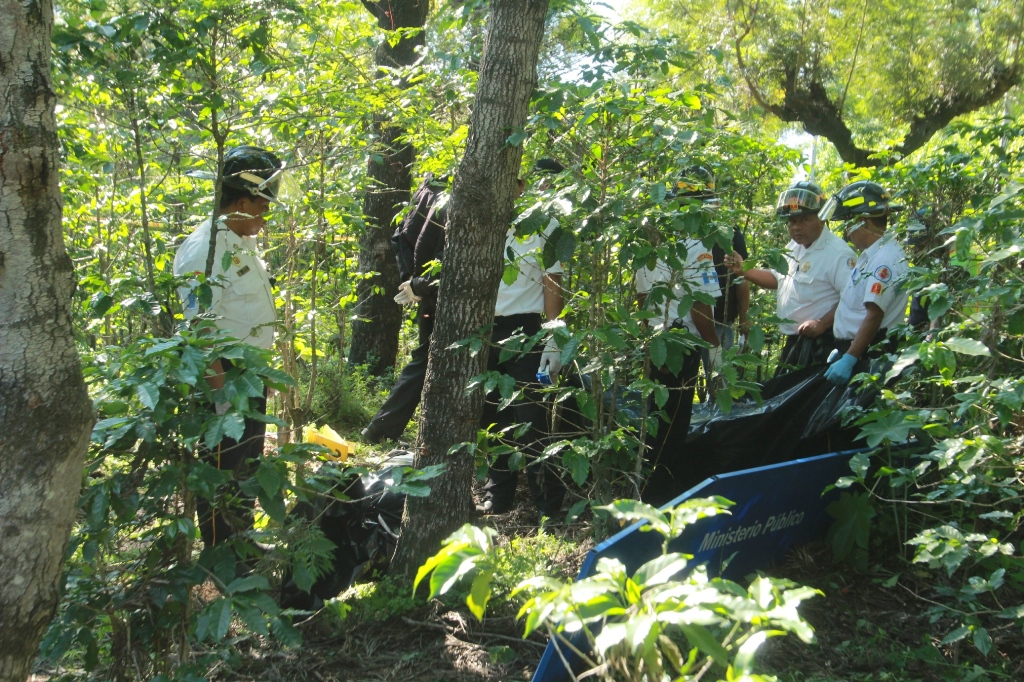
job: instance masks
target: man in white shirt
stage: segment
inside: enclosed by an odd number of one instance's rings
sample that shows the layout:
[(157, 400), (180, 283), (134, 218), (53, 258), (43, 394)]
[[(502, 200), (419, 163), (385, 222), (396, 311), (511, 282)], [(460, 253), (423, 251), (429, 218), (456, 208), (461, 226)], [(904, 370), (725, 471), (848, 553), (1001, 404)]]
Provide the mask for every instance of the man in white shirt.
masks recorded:
[[(656, 313), (649, 323), (655, 330), (662, 333), (664, 343), (679, 347), (685, 331), (711, 345), (709, 356), (711, 367), (720, 367), (722, 349), (716, 330), (712, 305), (693, 300), (691, 307), (681, 314), (679, 304), (697, 290), (717, 298), (722, 295), (711, 251), (695, 238), (675, 243), (673, 263), (660, 258), (653, 269), (641, 268), (635, 275), (639, 305)], [(647, 457), (652, 469), (642, 493), (644, 500), (653, 503), (663, 503), (682, 492), (674, 482), (681, 478), (685, 467), (684, 446), (689, 430), (700, 360), (699, 346), (691, 343), (690, 347), (685, 348), (681, 369), (676, 373), (670, 369), (668, 360), (659, 365), (652, 358), (650, 378), (669, 389), (669, 397), (662, 409), (667, 421), (660, 423)], [(683, 199), (701, 200), (705, 190), (696, 188), (679, 195)]]
[(909, 271), (907, 258), (899, 242), (886, 233), (888, 216), (904, 207), (891, 204), (889, 193), (879, 184), (868, 181), (858, 181), (846, 186), (829, 201), (819, 214), (823, 220), (845, 220), (845, 236), (861, 253), (844, 287), (835, 314), (834, 327), (836, 351), (824, 376), (835, 385), (846, 386), (871, 345), (883, 341), (888, 330), (904, 321), (909, 297), (902, 287)]
[[(552, 217), (542, 232), (517, 237), (515, 227), (509, 228), (504, 252), (508, 263), (518, 267), (516, 279), (510, 283), (502, 281), (499, 285), (487, 370), (512, 376), (523, 395), (499, 411), (500, 396), (496, 390), (487, 396), (480, 422), (481, 429), (493, 426), (499, 430), (518, 424), (528, 424), (527, 432), (515, 438), (515, 444), (525, 457), (527, 474), (533, 500), (542, 515), (553, 517), (560, 512), (565, 490), (555, 466), (537, 463), (536, 458), (542, 454), (544, 440), (548, 435), (548, 413), (540, 389), (540, 374), (555, 380), (561, 369), (560, 352), (551, 335), (544, 347), (501, 361), (502, 342), (520, 332), (528, 337), (565, 325), (559, 318), (563, 308), (561, 280), (563, 269), (559, 261), (545, 266), (543, 256), (546, 240), (558, 226), (558, 220)], [(510, 464), (510, 453), (497, 457), (489, 468), (483, 502), (477, 510), (487, 514), (505, 513), (513, 509), (518, 473)], [(542, 159), (534, 166), (537, 171), (548, 174), (561, 172), (564, 168), (554, 159)], [(520, 193), (525, 189), (525, 182), (520, 180)]]
[[(276, 201), (284, 165), (272, 152), (255, 147), (241, 146), (232, 149), (225, 155), (222, 176), (222, 194), (215, 227), (208, 219), (185, 239), (176, 252), (173, 269), (175, 276), (205, 275), (212, 295), (207, 312), (213, 315), (212, 324), (218, 329), (243, 342), (265, 349), (273, 348), (276, 313), (269, 274), (258, 252), (257, 236), (265, 225), (265, 214)], [(211, 465), (234, 472), (232, 482), (221, 488), (214, 504), (200, 496), (197, 501), (200, 532), (207, 548), (252, 528), (254, 500), (242, 494), (238, 482), (248, 477), (253, 464), (263, 453), (266, 423), (246, 416), (243, 435), (237, 440), (225, 436), (214, 452), (204, 454)], [(207, 370), (206, 379), (218, 402), (209, 407), (218, 415), (224, 415), (230, 407), (226, 396), (218, 396), (232, 367), (227, 359), (217, 359)], [(186, 320), (192, 320), (200, 311), (199, 279), (179, 289)], [(250, 401), (249, 408), (261, 413), (266, 413), (266, 394)], [(212, 240), (214, 245), (211, 271), (207, 273)]]
[(726, 260), (732, 272), (763, 288), (777, 290), (777, 316), (781, 319), (780, 330), (786, 337), (776, 375), (796, 368), (825, 363), (830, 352), (834, 348), (833, 319), (840, 296), (856, 260), (855, 252), (840, 238), (827, 229), (817, 214), (824, 204), (824, 194), (815, 183), (803, 181), (796, 183), (780, 194), (775, 211), (777, 216), (786, 219), (790, 238), (786, 255), (788, 269), (785, 273), (775, 270), (757, 269), (743, 270), (743, 258), (737, 253), (727, 255)]

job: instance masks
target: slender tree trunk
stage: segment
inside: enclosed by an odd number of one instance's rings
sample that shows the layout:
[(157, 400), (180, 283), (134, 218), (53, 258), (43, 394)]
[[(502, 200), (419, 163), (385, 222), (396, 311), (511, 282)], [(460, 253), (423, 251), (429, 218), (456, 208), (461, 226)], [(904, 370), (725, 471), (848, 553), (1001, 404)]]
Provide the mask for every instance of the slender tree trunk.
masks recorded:
[[(410, 197), (411, 168), (416, 156), (412, 145), (398, 141), (405, 131), (390, 124), (390, 120), (381, 112), (373, 116), (373, 128), (378, 144), (368, 166), (368, 185), (364, 198), (363, 212), (366, 218), (366, 228), (360, 242), (359, 269), (362, 273), (377, 272), (374, 276), (360, 281), (357, 286), (358, 316), (352, 327), (352, 342), (349, 359), (352, 364), (368, 364), (371, 374), (379, 375), (395, 365), (398, 349), (402, 315), (401, 307), (392, 300), (400, 282), (396, 259), (390, 240), (393, 230), (392, 221)], [(402, 28), (423, 28), (430, 4), (425, 0), (389, 0), (382, 2), (363, 0), (364, 7), (377, 18), (380, 28), (391, 31)], [(417, 58), (415, 48), (424, 43), (421, 31), (415, 35), (401, 38), (393, 47), (386, 37), (377, 47), (375, 61), (378, 66), (394, 67), (412, 65)], [(378, 69), (377, 78), (392, 78), (391, 73)]]
[(440, 280), (439, 301), (422, 401), (422, 418), (415, 466), (446, 463), (445, 475), (433, 480), (429, 498), (408, 498), (394, 565), (403, 574), (410, 577), (425, 558), (437, 550), (442, 540), (470, 517), (473, 457), (462, 448), (448, 454), (456, 444), (474, 441), (484, 397), (481, 391), (466, 392), (469, 379), (485, 370), (486, 351), (472, 355), (466, 347), (451, 348), (458, 341), (482, 334), (493, 320), (498, 287), (503, 269), (503, 246), (513, 215), (514, 191), (522, 156), (522, 144), (508, 145), (509, 136), (524, 127), (536, 78), (536, 66), (549, 0), (493, 0), (491, 8), (466, 151), (454, 178), (444, 265)]
[(61, 572), (80, 488), (83, 461), (93, 418), (72, 336), (71, 299), (74, 283), (71, 261), (65, 250), (62, 235), (54, 93), (50, 78), (52, 6), (48, 0), (0, 0), (0, 163), (0, 682), (22, 682), (27, 676), (40, 639), (58, 604)]

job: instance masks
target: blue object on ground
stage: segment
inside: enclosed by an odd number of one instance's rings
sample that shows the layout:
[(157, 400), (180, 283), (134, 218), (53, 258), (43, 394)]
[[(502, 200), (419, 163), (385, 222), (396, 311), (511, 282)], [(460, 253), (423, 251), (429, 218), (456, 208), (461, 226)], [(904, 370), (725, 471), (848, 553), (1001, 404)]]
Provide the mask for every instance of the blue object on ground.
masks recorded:
[[(767, 568), (793, 548), (824, 536), (831, 522), (824, 509), (838, 496), (838, 490), (822, 496), (824, 489), (849, 471), (849, 460), (859, 449), (812, 457), (711, 477), (668, 503), (667, 508), (692, 498), (722, 496), (736, 503), (730, 514), (704, 519), (688, 528), (670, 544), (670, 551), (693, 554), (688, 566), (707, 565), (709, 574), (738, 581), (755, 570)], [(607, 557), (621, 560), (630, 574), (661, 553), (662, 536), (654, 532), (638, 532), (644, 524), (638, 523), (623, 530), (592, 549), (584, 561), (576, 580), (590, 577), (599, 559)], [(570, 679), (560, 657), (572, 663), (578, 659), (564, 647), (560, 656), (553, 640), (548, 643), (532, 682), (564, 682)]]

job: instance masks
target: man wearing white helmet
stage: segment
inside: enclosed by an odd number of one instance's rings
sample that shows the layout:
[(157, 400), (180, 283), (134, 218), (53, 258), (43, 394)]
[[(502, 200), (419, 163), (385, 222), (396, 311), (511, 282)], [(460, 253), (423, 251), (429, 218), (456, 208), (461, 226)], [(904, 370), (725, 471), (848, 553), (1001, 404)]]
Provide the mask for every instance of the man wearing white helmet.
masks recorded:
[[(173, 269), (175, 276), (206, 275), (211, 297), (206, 313), (211, 314), (213, 326), (238, 340), (263, 349), (272, 349), (277, 318), (270, 278), (258, 250), (257, 236), (266, 224), (265, 216), (272, 203), (278, 203), (284, 165), (272, 152), (256, 147), (239, 145), (225, 154), (221, 179), (222, 191), (215, 225), (208, 219), (186, 238), (176, 252)], [(216, 450), (205, 456), (214, 466), (234, 472), (233, 480), (221, 489), (215, 503), (199, 496), (197, 506), (201, 536), (207, 548), (252, 528), (254, 500), (242, 495), (238, 482), (248, 477), (253, 464), (263, 453), (266, 423), (262, 420), (245, 417), (243, 435), (236, 440), (225, 435)], [(200, 287), (199, 278), (178, 289), (184, 305), (184, 318), (191, 321), (200, 311)], [(225, 386), (225, 375), (233, 370), (230, 361), (218, 358), (207, 370), (206, 379), (215, 396)], [(249, 400), (249, 409), (266, 414), (266, 394)], [(227, 413), (231, 406), (225, 395), (211, 408), (218, 416)], [(206, 274), (210, 261), (213, 270)], [(215, 177), (198, 173), (197, 177)], [(211, 259), (211, 241), (214, 246)]]
[(815, 183), (803, 181), (794, 184), (780, 194), (775, 211), (776, 215), (785, 219), (791, 240), (787, 246), (786, 257), (788, 268), (785, 272), (763, 269), (743, 270), (743, 258), (737, 253), (728, 255), (726, 262), (734, 273), (763, 288), (777, 290), (777, 316), (781, 319), (780, 330), (786, 337), (777, 373), (815, 364), (823, 364), (834, 347), (833, 320), (840, 296), (856, 260), (855, 252), (842, 239), (831, 232), (817, 215), (824, 203), (823, 193)]

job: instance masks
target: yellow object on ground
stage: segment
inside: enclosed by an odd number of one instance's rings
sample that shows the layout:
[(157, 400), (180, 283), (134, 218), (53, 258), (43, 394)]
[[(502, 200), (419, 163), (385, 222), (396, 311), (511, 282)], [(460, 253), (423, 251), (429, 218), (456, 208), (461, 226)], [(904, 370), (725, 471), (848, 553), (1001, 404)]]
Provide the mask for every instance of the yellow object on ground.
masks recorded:
[(305, 442), (313, 443), (322, 445), (331, 450), (335, 456), (325, 456), (332, 461), (346, 461), (348, 456), (353, 450), (352, 445), (343, 439), (328, 424), (318, 428), (314, 427), (306, 427), (305, 432)]

